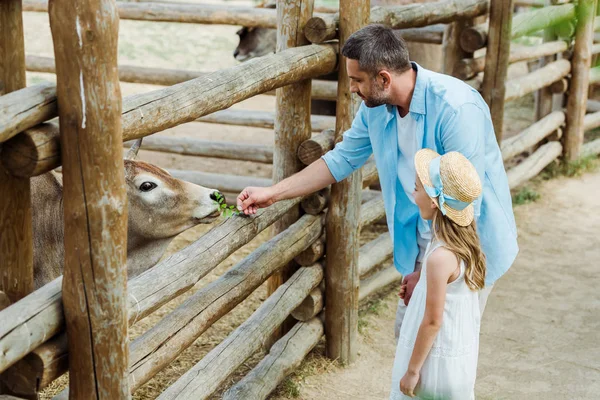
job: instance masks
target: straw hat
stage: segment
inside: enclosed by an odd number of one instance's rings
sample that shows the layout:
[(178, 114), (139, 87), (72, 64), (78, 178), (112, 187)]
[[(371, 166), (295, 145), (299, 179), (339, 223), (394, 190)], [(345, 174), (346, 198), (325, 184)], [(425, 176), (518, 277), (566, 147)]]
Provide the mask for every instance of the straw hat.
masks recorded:
[[(445, 215), (460, 226), (467, 226), (474, 220), (474, 210), (472, 202), (478, 198), (482, 191), (481, 182), (476, 170), (467, 158), (458, 152), (450, 152), (441, 156), (431, 149), (422, 149), (415, 154), (415, 165), (416, 171), (428, 194), (439, 208), (440, 206), (439, 196), (443, 194), (441, 210)], [(431, 174), (435, 174), (439, 163), (439, 179), (437, 185), (433, 184)]]

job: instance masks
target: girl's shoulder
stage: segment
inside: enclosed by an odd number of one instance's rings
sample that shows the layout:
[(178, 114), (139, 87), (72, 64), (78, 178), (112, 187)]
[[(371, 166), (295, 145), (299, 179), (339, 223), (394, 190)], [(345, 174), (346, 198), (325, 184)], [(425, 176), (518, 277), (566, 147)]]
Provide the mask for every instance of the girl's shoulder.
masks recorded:
[(440, 245), (433, 249), (428, 256), (426, 261), (427, 265), (427, 275), (430, 276), (436, 275), (442, 277), (449, 277), (456, 271), (459, 266), (459, 260), (455, 253), (442, 245)]

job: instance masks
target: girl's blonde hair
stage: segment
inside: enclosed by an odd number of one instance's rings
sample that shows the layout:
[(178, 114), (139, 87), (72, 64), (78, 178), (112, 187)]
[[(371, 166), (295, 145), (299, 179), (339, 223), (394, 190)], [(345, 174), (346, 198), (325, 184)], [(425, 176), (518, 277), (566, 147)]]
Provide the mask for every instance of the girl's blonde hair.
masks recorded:
[(474, 219), (468, 226), (461, 226), (444, 216), (440, 210), (436, 208), (432, 222), (434, 239), (444, 242), (446, 248), (455, 254), (459, 262), (462, 260), (465, 264), (465, 282), (471, 290), (480, 290), (485, 286), (486, 264), (486, 258), (481, 248)]

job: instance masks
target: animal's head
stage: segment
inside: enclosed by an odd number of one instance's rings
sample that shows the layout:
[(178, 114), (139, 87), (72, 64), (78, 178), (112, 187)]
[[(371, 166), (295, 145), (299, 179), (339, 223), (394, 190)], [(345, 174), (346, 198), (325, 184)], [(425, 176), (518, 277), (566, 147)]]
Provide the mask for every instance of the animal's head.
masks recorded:
[(155, 239), (170, 238), (198, 224), (210, 223), (219, 217), (220, 212), (215, 195), (216, 190), (207, 188), (177, 179), (164, 170), (154, 165), (135, 159), (139, 145), (137, 141), (125, 158), (125, 174), (129, 204), (128, 213), (128, 220), (129, 232), (138, 238)]
[[(267, 28), (242, 27), (241, 29), (236, 32), (239, 37), (239, 43), (233, 53), (235, 60), (242, 62), (256, 57), (260, 57), (272, 53), (276, 52), (276, 30)], [(276, 3), (264, 3), (256, 7), (260, 8), (275, 8)]]

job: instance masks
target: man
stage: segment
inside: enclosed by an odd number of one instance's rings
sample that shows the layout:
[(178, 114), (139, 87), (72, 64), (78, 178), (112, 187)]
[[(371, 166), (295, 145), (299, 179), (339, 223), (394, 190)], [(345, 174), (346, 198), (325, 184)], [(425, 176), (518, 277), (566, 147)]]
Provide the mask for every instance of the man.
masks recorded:
[(300, 172), (268, 188), (251, 187), (244, 189), (238, 198), (238, 208), (248, 215), (277, 201), (309, 194), (344, 179), (363, 165), (373, 153), (379, 174), (389, 230), (393, 240), (395, 268), (405, 276), (403, 283), (407, 286), (404, 300), (399, 302), (396, 323), (396, 338), (407, 305), (420, 273), (420, 264), (427, 244), (431, 237), (430, 227), (420, 216), (412, 195), (415, 185), (414, 155), (420, 149), (429, 148), (441, 154), (456, 150), (466, 156), (476, 168), (483, 184), (483, 195), (475, 202), (475, 214), (483, 250), (487, 259), (486, 288), (480, 292), (480, 308), (482, 313), (494, 282), (508, 270), (518, 253), (517, 235), (508, 183), (499, 147), (496, 141), (489, 109), (477, 91), (458, 79), (429, 71), (410, 61), (405, 43), (388, 28), (381, 25), (369, 25), (350, 36), (342, 50), (351, 82), (350, 89), (364, 100), (350, 129), (344, 133), (343, 140), (332, 150)]

